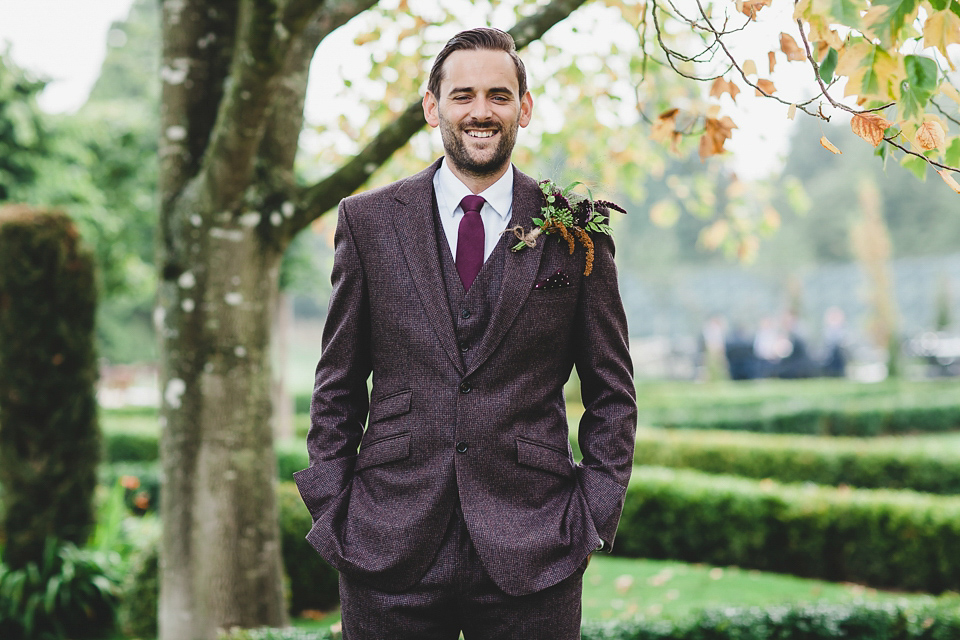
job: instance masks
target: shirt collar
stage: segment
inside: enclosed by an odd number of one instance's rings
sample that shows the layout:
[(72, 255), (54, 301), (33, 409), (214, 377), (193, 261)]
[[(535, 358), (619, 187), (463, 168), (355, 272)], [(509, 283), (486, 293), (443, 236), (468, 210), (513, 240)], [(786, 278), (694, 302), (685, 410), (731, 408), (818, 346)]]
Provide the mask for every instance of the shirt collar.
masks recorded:
[[(507, 221), (511, 212), (513, 196), (514, 172), (512, 164), (500, 179), (478, 195), (482, 196), (502, 220)], [(447, 211), (440, 211), (452, 217), (463, 197), (473, 194), (471, 190), (462, 183), (450, 169), (445, 158), (437, 172), (437, 187), (442, 193), (442, 200), (447, 203)]]

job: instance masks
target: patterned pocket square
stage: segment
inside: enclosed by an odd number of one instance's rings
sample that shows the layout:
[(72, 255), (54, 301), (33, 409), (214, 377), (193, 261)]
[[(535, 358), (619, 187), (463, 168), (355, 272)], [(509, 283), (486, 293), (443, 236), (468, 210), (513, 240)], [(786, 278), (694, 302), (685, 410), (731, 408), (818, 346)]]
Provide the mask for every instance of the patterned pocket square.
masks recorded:
[(559, 269), (554, 274), (535, 283), (534, 289), (545, 290), (563, 288), (571, 286), (570, 278), (566, 273)]

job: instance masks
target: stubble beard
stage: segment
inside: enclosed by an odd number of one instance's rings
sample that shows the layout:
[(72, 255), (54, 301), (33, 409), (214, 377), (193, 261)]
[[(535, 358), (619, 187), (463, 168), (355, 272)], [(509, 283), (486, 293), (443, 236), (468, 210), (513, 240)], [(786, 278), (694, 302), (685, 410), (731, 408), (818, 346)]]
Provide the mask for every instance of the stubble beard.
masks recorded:
[[(520, 120), (515, 121), (510, 128), (494, 122), (483, 123), (473, 120), (457, 126), (447, 120), (444, 115), (439, 115), (441, 135), (447, 159), (461, 172), (476, 178), (484, 178), (497, 174), (509, 163), (516, 140)], [(487, 160), (483, 161), (472, 157), (464, 142), (463, 137), (467, 136), (465, 130), (470, 128), (477, 129), (490, 129), (501, 132), (500, 140), (492, 156)]]

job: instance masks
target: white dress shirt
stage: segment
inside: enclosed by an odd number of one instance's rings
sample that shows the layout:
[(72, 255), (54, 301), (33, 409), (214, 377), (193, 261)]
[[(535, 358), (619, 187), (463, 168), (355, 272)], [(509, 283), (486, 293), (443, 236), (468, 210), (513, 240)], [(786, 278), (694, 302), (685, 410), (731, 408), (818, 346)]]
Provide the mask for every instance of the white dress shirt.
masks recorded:
[[(480, 213), (484, 228), (484, 261), (489, 258), (510, 220), (512, 209), (514, 175), (512, 164), (498, 181), (479, 194), (486, 201)], [(444, 158), (434, 176), (433, 181), (441, 222), (452, 256), (456, 257), (460, 222), (465, 214), (460, 206), (461, 199), (473, 193), (452, 172)]]

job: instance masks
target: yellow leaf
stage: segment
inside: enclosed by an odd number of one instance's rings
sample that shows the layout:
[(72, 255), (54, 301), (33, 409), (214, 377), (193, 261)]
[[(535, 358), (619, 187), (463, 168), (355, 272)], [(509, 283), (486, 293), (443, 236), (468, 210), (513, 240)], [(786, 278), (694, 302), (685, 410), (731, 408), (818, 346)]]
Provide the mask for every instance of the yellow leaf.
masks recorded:
[(840, 150), (831, 142), (824, 136), (822, 136), (819, 141), (822, 146), (826, 149), (837, 155), (842, 154), (842, 151)]
[(893, 87), (898, 86), (905, 73), (898, 54), (894, 52), (897, 58), (884, 49), (869, 42), (860, 42), (842, 48), (840, 53), (835, 75), (848, 77), (844, 96), (856, 95), (863, 99), (874, 97), (885, 100), (892, 98)]
[(772, 95), (776, 90), (773, 82), (769, 80), (765, 79), (759, 79), (756, 84), (757, 84), (757, 88), (756, 92), (755, 92), (757, 96)]
[(788, 109), (787, 118), (790, 120), (794, 120), (796, 115), (797, 108), (797, 104), (791, 104)]
[(655, 141), (660, 142), (672, 141), (675, 131), (675, 120), (679, 110), (675, 108), (662, 112), (652, 126), (650, 138)]
[(949, 62), (950, 58), (947, 52), (947, 45), (960, 42), (960, 17), (948, 8), (941, 11), (933, 12), (924, 23), (923, 30), (924, 47), (936, 46), (945, 57)]
[(742, 3), (738, 0), (738, 10), (752, 20), (756, 20), (756, 14), (764, 7), (770, 5), (772, 0), (743, 0)]
[(757, 75), (757, 68), (755, 63), (752, 59), (748, 59), (742, 64), (742, 68), (744, 75)]
[(960, 106), (960, 92), (956, 88), (946, 82), (941, 85), (941, 92), (945, 94), (949, 97)]
[(893, 124), (880, 114), (871, 112), (869, 113), (855, 114), (851, 120), (851, 128), (855, 134), (877, 147), (883, 139), (885, 130)]
[(943, 127), (937, 120), (928, 120), (921, 125), (917, 130), (915, 140), (917, 144), (922, 150), (926, 151), (943, 147), (945, 142), (945, 132)]
[(723, 93), (728, 93), (735, 102), (736, 97), (740, 90), (733, 82), (726, 81), (721, 77), (717, 77), (712, 84), (709, 95), (719, 99)]
[(955, 180), (950, 171), (946, 170), (938, 170), (938, 172), (941, 176), (944, 181), (956, 192), (960, 195), (960, 184)]
[(774, 51), (770, 51), (768, 54), (768, 63), (769, 73), (773, 74), (776, 63), (776, 56)]
[(806, 54), (797, 44), (793, 37), (788, 34), (781, 32), (779, 38), (781, 51), (785, 53), (789, 61), (802, 61), (806, 59)]

